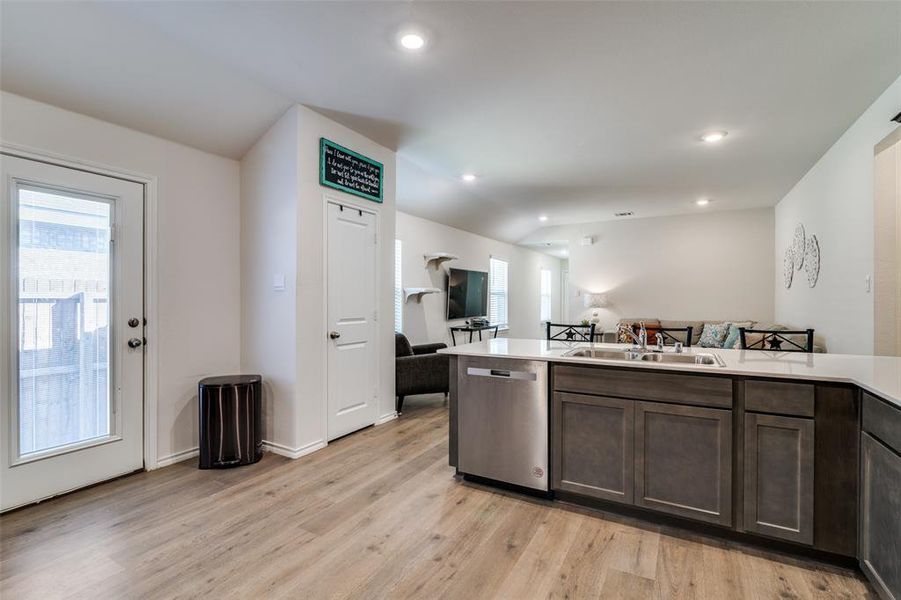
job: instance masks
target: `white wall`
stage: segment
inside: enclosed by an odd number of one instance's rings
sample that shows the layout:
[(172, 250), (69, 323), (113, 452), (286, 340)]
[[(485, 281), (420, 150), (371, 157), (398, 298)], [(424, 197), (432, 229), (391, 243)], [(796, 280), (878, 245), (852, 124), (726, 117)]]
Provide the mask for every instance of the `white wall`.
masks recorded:
[[(402, 286), (407, 287), (436, 287), (446, 290), (446, 269), (450, 267), (484, 271), (488, 271), (490, 256), (508, 260), (508, 302), (509, 330), (504, 335), (523, 338), (539, 338), (545, 336), (540, 319), (540, 269), (545, 268), (552, 270), (552, 319), (560, 319), (560, 260), (544, 254), (467, 232), (398, 211), (396, 237), (402, 241)], [(442, 342), (451, 343), (446, 316), (446, 292), (424, 295), (421, 304), (412, 299), (403, 305), (403, 331), (411, 343)], [(447, 252), (457, 255), (460, 259), (445, 263), (439, 271), (432, 267), (426, 270), (423, 255), (435, 252)], [(462, 334), (457, 334), (459, 344)]]
[[(297, 193), (299, 182), (298, 137), (298, 112), (293, 107), (260, 139), (241, 161), (241, 229), (242, 339), (241, 365), (244, 372), (263, 374), (264, 385), (264, 437), (268, 443), (281, 443), (292, 449), (298, 437), (298, 414), (296, 398), (296, 359), (297, 353), (296, 322), (297, 270)], [(274, 290), (274, 279), (283, 275), (285, 282), (284, 290)]]
[[(324, 358), (327, 351), (324, 256), (325, 242), (324, 234), (326, 197), (337, 198), (345, 204), (357, 204), (377, 212), (379, 245), (379, 277), (376, 284), (379, 304), (378, 338), (380, 361), (378, 368), (379, 419), (395, 417), (393, 321), (393, 242), (395, 230), (396, 157), (394, 152), (306, 107), (298, 106), (300, 178), (298, 222), (298, 297), (297, 308), (298, 338), (297, 366), (299, 410), (301, 419), (299, 424), (300, 446), (305, 447), (324, 442), (327, 435), (325, 413), (326, 376)], [(379, 204), (319, 185), (319, 146), (321, 136), (383, 163), (383, 203)]]
[[(767, 321), (773, 319), (773, 209), (756, 209), (740, 211), (701, 212), (691, 215), (627, 220), (544, 228), (525, 240), (535, 241), (539, 239), (569, 241), (570, 312), (568, 319), (574, 322), (591, 317), (591, 311), (583, 307), (579, 292), (607, 293), (611, 306), (599, 310), (600, 326), (609, 329), (622, 317), (674, 319), (679, 320), (714, 320), (743, 319)], [(596, 240), (592, 246), (581, 246), (580, 239), (591, 235)]]
[[(243, 368), (259, 372), (269, 381), (265, 438), (270, 448), (293, 457), (322, 447), (327, 439), (326, 387), (327, 325), (325, 299), (325, 205), (329, 198), (377, 211), (380, 258), (377, 288), (379, 305), (378, 344), (380, 353), (378, 414), (380, 421), (394, 417), (393, 260), (395, 177), (395, 153), (307, 108), (294, 105), (242, 160), (242, 270), (244, 277), (244, 330), (246, 339)], [(319, 185), (319, 145), (321, 136), (381, 162), (384, 166), (383, 193), (384, 201), (381, 205)], [(286, 290), (273, 291), (272, 281), (275, 274), (286, 275)]]
[(157, 214), (158, 226), (157, 255), (158, 323), (152, 324), (158, 335), (149, 337), (148, 344), (156, 344), (159, 357), (157, 432), (157, 458), (163, 460), (197, 448), (197, 381), (207, 375), (237, 372), (240, 364), (239, 171), (238, 162), (4, 92), (0, 96), (0, 141), (158, 178)]
[[(873, 294), (865, 289), (865, 280), (874, 274), (874, 147), (896, 127), (890, 120), (901, 108), (901, 78), (898, 78), (855, 122), (777, 205), (775, 211), (775, 276), (777, 280), (775, 300), (776, 319), (781, 322), (815, 328), (830, 352), (872, 354), (874, 349), (874, 325)], [(818, 285), (810, 289), (803, 278), (787, 290), (781, 285), (781, 264), (783, 251), (789, 245), (796, 223), (803, 223), (808, 233), (817, 235), (820, 247), (821, 264)]]

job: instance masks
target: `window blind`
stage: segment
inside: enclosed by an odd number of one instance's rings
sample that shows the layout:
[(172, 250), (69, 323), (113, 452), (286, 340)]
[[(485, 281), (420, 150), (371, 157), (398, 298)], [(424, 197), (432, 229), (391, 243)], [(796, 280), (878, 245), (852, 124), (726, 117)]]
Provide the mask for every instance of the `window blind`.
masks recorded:
[(540, 274), (540, 320), (543, 322), (551, 320), (551, 271), (548, 269), (541, 269)]
[(403, 298), (402, 275), (402, 241), (396, 238), (394, 249), (395, 247), (394, 268), (395, 272), (394, 285), (394, 324), (395, 332), (402, 332), (403, 318)]
[(507, 261), (490, 257), (489, 270), (489, 319), (491, 323), (504, 327), (508, 325), (508, 265)]

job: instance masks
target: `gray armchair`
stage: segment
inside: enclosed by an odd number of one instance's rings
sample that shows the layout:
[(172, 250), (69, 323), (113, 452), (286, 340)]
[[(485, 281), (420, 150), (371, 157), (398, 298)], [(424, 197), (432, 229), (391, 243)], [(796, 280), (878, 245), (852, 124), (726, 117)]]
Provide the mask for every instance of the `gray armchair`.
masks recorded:
[(448, 347), (443, 343), (426, 344), (413, 346), (403, 334), (395, 333), (396, 361), (396, 412), (401, 413), (405, 396), (418, 394), (437, 393), (442, 393), (446, 396), (449, 390), (449, 356), (441, 354), (437, 354), (437, 350)]

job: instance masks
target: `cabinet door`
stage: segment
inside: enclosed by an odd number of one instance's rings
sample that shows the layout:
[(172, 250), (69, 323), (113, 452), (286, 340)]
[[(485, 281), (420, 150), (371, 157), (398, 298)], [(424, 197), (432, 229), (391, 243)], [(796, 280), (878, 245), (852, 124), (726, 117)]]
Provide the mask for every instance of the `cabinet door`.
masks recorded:
[(602, 499), (631, 503), (633, 495), (633, 444), (634, 402), (629, 400), (557, 392), (554, 397), (552, 440), (553, 465), (552, 482), (554, 489), (571, 492)]
[(731, 498), (732, 410), (725, 410), (659, 403), (637, 402), (635, 410), (635, 504), (647, 508), (730, 527), (732, 521)]
[(813, 544), (814, 496), (814, 419), (745, 413), (744, 446), (744, 526), (747, 531), (806, 544)]
[(860, 559), (862, 568), (883, 598), (901, 600), (901, 457), (875, 438), (865, 433), (862, 437), (861, 490), (861, 530)]

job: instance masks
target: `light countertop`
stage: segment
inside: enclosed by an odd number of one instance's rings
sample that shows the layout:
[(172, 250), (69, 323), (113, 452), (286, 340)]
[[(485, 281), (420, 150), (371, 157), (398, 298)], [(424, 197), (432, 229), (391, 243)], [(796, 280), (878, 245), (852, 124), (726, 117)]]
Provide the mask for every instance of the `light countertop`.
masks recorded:
[(693, 347), (685, 349), (685, 354), (704, 353), (718, 355), (726, 367), (690, 364), (656, 363), (564, 356), (567, 352), (579, 347), (590, 347), (606, 349), (629, 349), (629, 344), (582, 343), (525, 339), (496, 338), (448, 348), (438, 351), (447, 354), (550, 361), (560, 363), (607, 365), (628, 368), (657, 369), (677, 371), (848, 383), (856, 385), (888, 401), (901, 408), (901, 358), (862, 355), (816, 354), (747, 350), (731, 350)]

